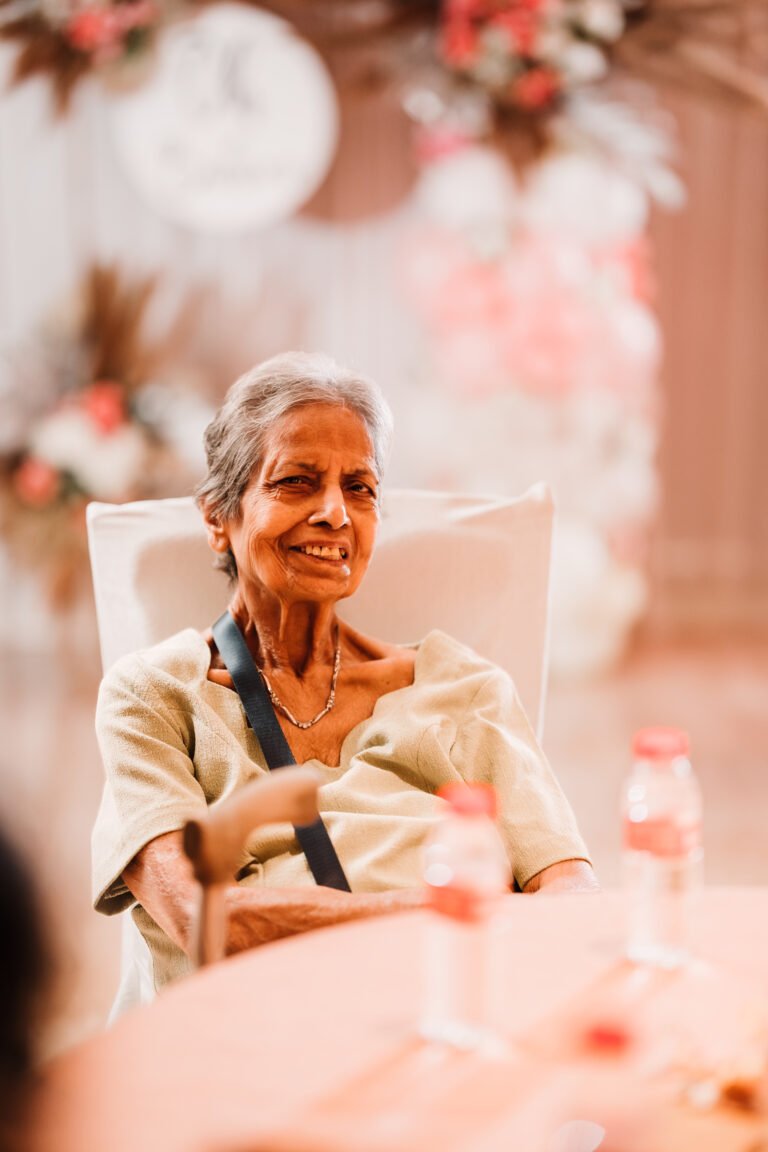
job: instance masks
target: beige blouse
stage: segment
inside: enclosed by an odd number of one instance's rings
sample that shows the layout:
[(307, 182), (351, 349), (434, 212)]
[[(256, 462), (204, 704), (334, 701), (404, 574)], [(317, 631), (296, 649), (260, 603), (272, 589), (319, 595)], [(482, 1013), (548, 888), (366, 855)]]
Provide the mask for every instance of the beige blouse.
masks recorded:
[[(414, 684), (379, 697), (372, 715), (354, 727), (345, 738), (338, 768), (309, 760), (323, 777), (318, 804), (353, 892), (375, 892), (419, 885), (421, 847), (443, 804), (434, 794), (441, 785), (458, 780), (492, 782), (498, 794), (500, 831), (519, 887), (547, 866), (566, 859), (589, 859), (572, 811), (536, 741), (508, 674), (445, 634), (434, 630), (416, 648)], [(243, 784), (269, 771), (236, 692), (207, 680), (211, 650), (199, 632), (189, 628), (154, 647), (123, 658), (106, 674), (99, 693), (96, 727), (107, 779), (93, 835), (93, 897), (96, 910), (109, 914), (127, 909), (134, 901), (122, 880), (122, 870), (145, 844), (160, 835), (177, 829)], [(247, 842), (238, 882), (275, 887), (314, 884), (290, 824), (258, 829)], [(133, 914), (152, 951), (157, 987), (188, 970), (188, 960), (138, 905)]]

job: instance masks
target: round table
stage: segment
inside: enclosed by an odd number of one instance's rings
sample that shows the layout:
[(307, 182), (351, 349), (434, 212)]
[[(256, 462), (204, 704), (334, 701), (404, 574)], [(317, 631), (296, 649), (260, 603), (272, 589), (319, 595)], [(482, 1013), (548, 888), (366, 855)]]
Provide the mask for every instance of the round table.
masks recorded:
[[(443, 1152), (523, 1152), (537, 1147), (543, 1117), (550, 1123), (575, 1073), (591, 1066), (578, 1048), (590, 1019), (599, 1024), (630, 1007), (641, 1029), (664, 1034), (667, 1018), (688, 1010), (702, 1036), (719, 1035), (745, 1007), (760, 1014), (768, 986), (768, 888), (708, 888), (699, 893), (694, 915), (694, 963), (687, 973), (645, 973), (621, 960), (624, 905), (621, 894), (510, 896), (495, 926), (496, 1018), (507, 1047), (491, 1056), (448, 1051), (420, 1041), (417, 1030), (423, 980), (422, 939), (430, 913), (417, 911), (347, 924), (278, 942), (226, 960), (170, 987), (151, 1005), (125, 1016), (110, 1030), (63, 1054), (45, 1069), (36, 1105), (32, 1146), (35, 1152), (415, 1152), (436, 1146)], [(672, 1105), (652, 1151), (748, 1152), (765, 1137), (765, 1117), (723, 1105), (705, 1112)], [(599, 1065), (604, 1080), (627, 1063), (624, 1054)], [(633, 1058), (647, 1059), (641, 1042)]]

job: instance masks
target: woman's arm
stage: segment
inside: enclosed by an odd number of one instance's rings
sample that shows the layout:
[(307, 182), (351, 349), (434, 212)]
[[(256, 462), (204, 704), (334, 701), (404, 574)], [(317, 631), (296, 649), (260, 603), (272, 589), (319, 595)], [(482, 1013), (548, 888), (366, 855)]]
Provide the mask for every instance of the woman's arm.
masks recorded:
[(463, 779), (492, 783), (497, 793), (499, 826), (518, 882), (525, 893), (541, 891), (590, 891), (598, 888), (589, 860), (589, 853), (579, 833), (574, 814), (540, 746), (525, 714), (512, 681), (499, 667), (482, 681), (457, 727), (456, 739), (451, 749), (451, 759)]
[[(351, 894), (324, 887), (266, 888), (239, 886), (233, 882), (227, 891), (228, 924), (226, 951), (232, 953), (305, 931), (350, 920), (417, 907), (422, 903), (422, 892), (412, 889), (372, 894)], [(124, 870), (122, 878), (132, 894), (167, 935), (189, 954), (199, 900), (199, 889), (182, 846), (182, 832), (176, 831), (159, 836), (144, 847)]]
[(538, 873), (527, 882), (523, 890), (527, 894), (545, 891), (552, 893), (563, 892), (595, 892), (601, 889), (591, 866), (587, 861), (574, 859), (556, 863)]

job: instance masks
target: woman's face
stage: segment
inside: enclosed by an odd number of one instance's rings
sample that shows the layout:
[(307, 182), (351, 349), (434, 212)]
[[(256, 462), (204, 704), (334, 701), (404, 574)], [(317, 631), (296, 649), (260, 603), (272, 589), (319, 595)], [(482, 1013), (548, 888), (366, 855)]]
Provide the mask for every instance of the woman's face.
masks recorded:
[(266, 444), (262, 467), (251, 479), (243, 495), (238, 518), (209, 526), (212, 546), (220, 551), (231, 548), (237, 562), (239, 588), (243, 589), (250, 583), (263, 586), (284, 601), (334, 601), (353, 594), (366, 571), (374, 545), (379, 520), (378, 499), (379, 480), (371, 439), (365, 424), (356, 413), (339, 405), (316, 403), (293, 409), (274, 425)]

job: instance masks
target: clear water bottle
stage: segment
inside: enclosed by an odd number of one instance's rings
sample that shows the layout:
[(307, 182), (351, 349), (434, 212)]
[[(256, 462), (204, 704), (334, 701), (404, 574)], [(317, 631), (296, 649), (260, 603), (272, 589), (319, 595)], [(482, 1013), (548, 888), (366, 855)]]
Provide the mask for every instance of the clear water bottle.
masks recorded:
[(623, 849), (625, 886), (628, 899), (627, 955), (634, 961), (664, 968), (678, 967), (688, 959), (692, 895), (699, 882), (703, 855), (701, 839), (702, 804), (700, 790), (688, 757), (688, 738), (686, 732), (670, 728), (649, 728), (636, 733), (633, 745), (634, 763), (625, 785), (623, 801)]
[(448, 811), (434, 828), (424, 850), (424, 876), (429, 914), (425, 937), (424, 1002), (420, 1032), (425, 1038), (463, 1049), (485, 1048), (496, 1043), (491, 1018), (492, 999), (490, 921), (504, 894), (510, 891), (510, 865), (495, 823), (496, 797), (491, 786), (458, 784), (441, 788), (438, 795), (448, 802)]

